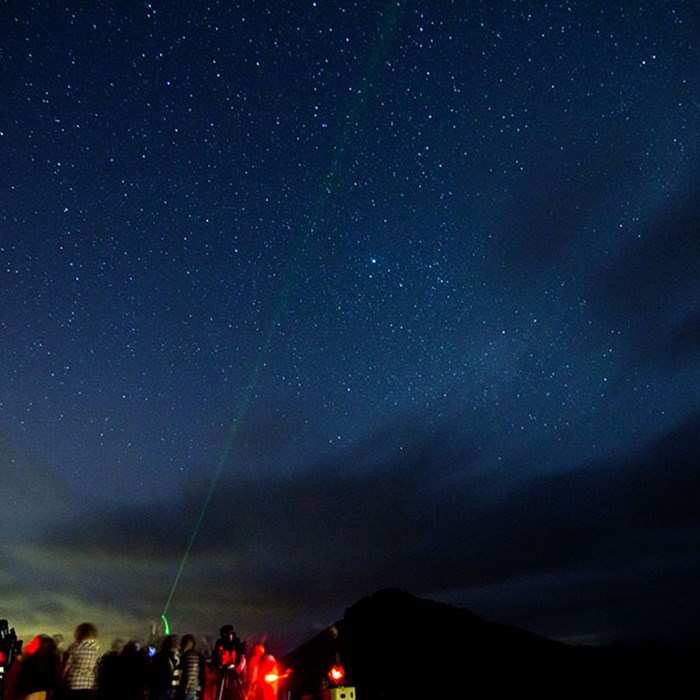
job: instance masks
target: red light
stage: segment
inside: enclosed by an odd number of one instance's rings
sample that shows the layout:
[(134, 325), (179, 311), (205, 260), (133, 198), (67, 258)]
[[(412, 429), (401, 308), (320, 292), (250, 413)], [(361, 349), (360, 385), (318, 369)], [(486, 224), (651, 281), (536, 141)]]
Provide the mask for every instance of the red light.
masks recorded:
[(345, 676), (344, 668), (340, 665), (335, 665), (331, 667), (328, 673), (329, 679), (336, 684), (340, 684), (343, 680)]
[(41, 641), (39, 636), (35, 636), (25, 647), (25, 655), (31, 655), (37, 652), (39, 648)]
[(218, 647), (219, 657), (219, 662), (221, 666), (235, 666), (237, 659), (237, 654), (236, 650), (229, 650), (221, 646)]
[(0, 664), (4, 664), (6, 660), (6, 656), (5, 656), (4, 652), (0, 651)]

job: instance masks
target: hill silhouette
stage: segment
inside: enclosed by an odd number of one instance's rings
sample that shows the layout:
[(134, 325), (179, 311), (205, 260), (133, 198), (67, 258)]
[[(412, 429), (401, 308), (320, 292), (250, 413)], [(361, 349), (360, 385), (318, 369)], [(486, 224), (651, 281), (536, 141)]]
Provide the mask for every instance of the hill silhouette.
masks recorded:
[(337, 639), (326, 630), (282, 658), (282, 665), (293, 670), (288, 682), (293, 700), (318, 692), (335, 652), (339, 654), (346, 671), (346, 685), (355, 687), (358, 700), (430, 700), (434, 698), (549, 698), (587, 699), (594, 698), (684, 697), (700, 685), (694, 677), (693, 660), (697, 666), (697, 650), (647, 646), (613, 647), (583, 647), (564, 644), (515, 628), (485, 621), (469, 610), (419, 598), (397, 589), (387, 589), (361, 600), (345, 610), (344, 618), (336, 623)]

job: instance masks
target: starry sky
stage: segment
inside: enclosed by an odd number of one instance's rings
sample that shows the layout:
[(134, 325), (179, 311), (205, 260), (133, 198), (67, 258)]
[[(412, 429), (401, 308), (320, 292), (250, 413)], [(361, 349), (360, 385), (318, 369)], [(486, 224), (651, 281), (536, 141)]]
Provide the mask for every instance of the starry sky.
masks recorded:
[(683, 641), (700, 623), (700, 201), (700, 5), (689, 1), (266, 0), (183, 2), (9, 0), (0, 6), (0, 500), (0, 613), (23, 634), (65, 632), (87, 618), (97, 623), (105, 648), (114, 636), (142, 638), (164, 611), (174, 631), (214, 634), (229, 621), (244, 638), (267, 633), (274, 647), (288, 649), (341, 616), (356, 599), (393, 586), (557, 639), (593, 643), (629, 640)]

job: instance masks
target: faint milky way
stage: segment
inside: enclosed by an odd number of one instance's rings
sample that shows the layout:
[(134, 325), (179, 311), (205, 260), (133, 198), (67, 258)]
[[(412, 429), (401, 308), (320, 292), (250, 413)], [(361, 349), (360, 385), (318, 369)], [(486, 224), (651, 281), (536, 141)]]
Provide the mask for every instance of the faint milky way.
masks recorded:
[(335, 2), (62, 4), (37, 1), (6, 4), (2, 10), (3, 99), (0, 108), (0, 334), (0, 456), (2, 467), (0, 613), (26, 634), (63, 629), (90, 617), (109, 634), (140, 635), (162, 610), (203, 503), (209, 503), (169, 612), (178, 631), (212, 632), (230, 618), (245, 636), (267, 632), (282, 646), (303, 640), (314, 625), (332, 622), (357, 598), (385, 585), (464, 605), (487, 617), (564, 639), (683, 638), (700, 620), (694, 593), (700, 580), (698, 441), (700, 358), (700, 135), (697, 4), (686, 2)]

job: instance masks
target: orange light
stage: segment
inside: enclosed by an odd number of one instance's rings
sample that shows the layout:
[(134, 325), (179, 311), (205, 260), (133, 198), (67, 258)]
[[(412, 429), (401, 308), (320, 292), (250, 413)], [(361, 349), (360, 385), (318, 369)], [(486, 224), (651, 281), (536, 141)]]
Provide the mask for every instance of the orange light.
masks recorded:
[(279, 674), (277, 671), (272, 671), (264, 676), (264, 680), (269, 684), (273, 684), (283, 679), (288, 677), (290, 673), (290, 670), (283, 674)]
[(340, 665), (333, 665), (328, 673), (329, 679), (336, 684), (340, 684), (343, 680), (345, 676), (344, 668)]

